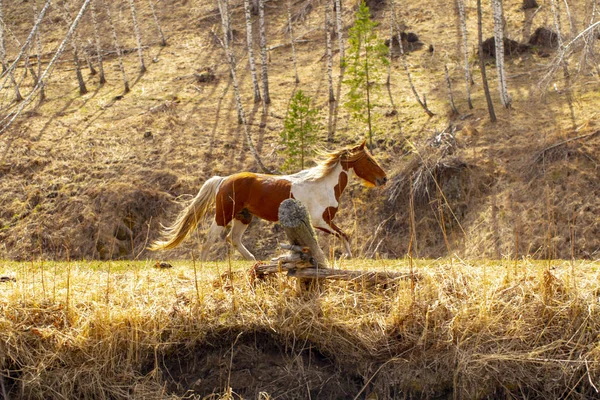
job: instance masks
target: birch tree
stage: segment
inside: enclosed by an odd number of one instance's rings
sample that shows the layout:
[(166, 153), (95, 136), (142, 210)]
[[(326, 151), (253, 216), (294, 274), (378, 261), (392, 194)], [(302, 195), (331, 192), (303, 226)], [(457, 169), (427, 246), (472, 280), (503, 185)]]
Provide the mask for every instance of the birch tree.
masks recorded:
[[(0, 0), (0, 61), (2, 65), (2, 72), (4, 73), (8, 69), (6, 59), (5, 33), (4, 27), (3, 6), (2, 0)], [(14, 77), (14, 73), (11, 68), (8, 72), (11, 83), (15, 88), (15, 101), (19, 102), (23, 99), (16, 82)]]
[(394, 26), (395, 26), (397, 38), (399, 44), (400, 54), (400, 60), (407, 77), (409, 84), (417, 102), (429, 117), (431, 117), (435, 114), (428, 108), (425, 95), (422, 100), (415, 86), (410, 73), (406, 59), (403, 43), (402, 42), (401, 31), (398, 20), (397, 21), (395, 10), (394, 2), (395, 1), (391, 0), (392, 20)]
[(112, 16), (109, 3), (107, 0), (104, 0), (105, 10), (107, 18), (111, 31), (115, 48), (117, 55), (120, 70), (122, 74), (124, 85), (124, 93), (129, 93), (130, 89), (126, 73), (123, 62), (123, 56), (121, 47), (119, 43), (116, 28)]
[(3, 6), (3, 2), (4, 1), (0, 0), (0, 62), (2, 66), (2, 73), (6, 72), (7, 67), (6, 66), (6, 57), (5, 36), (4, 27)]
[(236, 64), (232, 46), (231, 48), (229, 40), (231, 33), (230, 16), (228, 0), (217, 0), (217, 2), (221, 16), (221, 25), (223, 33), (223, 46), (225, 50), (233, 86), (239, 122), (243, 127), (248, 146), (251, 153), (262, 170), (266, 173), (270, 173), (271, 172), (263, 163), (257, 152), (250, 134), (242, 102), (237, 79)]
[(262, 73), (263, 95), (263, 101), (266, 106), (271, 102), (270, 98), (268, 82), (268, 69), (267, 65), (268, 61), (267, 53), (266, 36), (265, 24), (264, 11), (264, 4), (265, 0), (259, 0), (259, 25), (260, 41), (261, 55)]
[(93, 26), (94, 39), (95, 43), (97, 60), (99, 71), (99, 82), (102, 86), (106, 81), (103, 65), (102, 49), (100, 39), (96, 6), (96, 0), (92, 0), (90, 4), (90, 8)]
[(335, 0), (336, 20), (337, 31), (338, 39), (339, 50), (340, 62), (340, 68), (343, 69), (345, 56), (343, 29), (343, 21), (342, 17), (343, 13), (342, 7), (341, 0)]
[[(83, 77), (81, 70), (81, 65), (79, 57), (79, 50), (78, 41), (75, 33), (71, 43), (73, 50), (73, 60), (75, 68), (77, 80), (78, 82), (80, 95), (83, 95), (87, 93), (87, 89)], [(61, 9), (62, 16), (65, 22), (68, 26), (72, 25), (72, 18), (71, 18), (67, 2), (66, 1)]]
[(480, 70), (482, 78), (482, 83), (486, 99), (491, 122), (496, 122), (496, 117), (490, 93), (488, 84), (484, 58), (483, 47), (482, 19), (481, 0), (477, 0), (477, 14), (478, 36), (478, 50), (479, 62)]
[(140, 66), (140, 73), (146, 73), (146, 67), (144, 61), (143, 50), (140, 30), (138, 22), (136, 10), (134, 0), (129, 0), (133, 23), (136, 40), (137, 44), (137, 49)]
[(293, 26), (291, 12), (291, 0), (287, 0), (287, 8), (288, 28), (290, 37), (290, 41), (292, 52), (292, 58), (294, 70), (295, 78), (295, 83), (297, 84), (300, 82), (297, 69), (297, 64), (295, 44), (294, 36), (293, 31)]
[[(42, 48), (42, 37), (41, 24), (36, 35), (35, 39), (36, 43), (36, 50), (37, 54), (36, 58), (37, 66), (37, 71), (35, 75), (35, 80), (34, 85), (39, 85), (39, 80), (41, 76), (42, 66), (41, 58)], [(33, 4), (34, 20), (38, 19), (40, 14), (38, 10), (37, 0), (33, 0)], [(40, 88), (40, 101), (43, 101), (45, 98), (45, 90), (42, 84)]]
[(160, 43), (161, 47), (165, 47), (167, 44), (160, 22), (156, 13), (153, 0), (149, 0), (149, 4), (153, 18), (158, 30), (160, 38)]
[[(57, 61), (62, 55), (68, 42), (70, 41), (75, 31), (91, 0), (85, 0), (80, 9), (77, 15), (52, 58), (38, 80), (38, 83), (21, 103), (15, 111), (5, 116), (0, 122), (0, 124), (3, 124), (0, 130), (0, 135), (6, 131), (22, 113), (24, 109), (36, 96), (40, 89), (51, 74)], [(42, 19), (38, 17), (38, 22), (32, 31), (30, 38), (34, 34)], [(50, 0), (47, 3), (49, 6)]]
[(253, 33), (251, 15), (251, 8), (249, 0), (244, 0), (244, 7), (246, 26), (247, 38), (248, 60), (251, 73), (251, 77), (253, 88), (254, 98), (254, 102), (257, 103), (261, 101), (260, 89), (257, 77), (256, 65), (253, 46)]
[(470, 87), (472, 83), (472, 79), (469, 64), (469, 52), (467, 31), (466, 18), (466, 13), (464, 4), (464, 0), (457, 0), (457, 7), (459, 12), (459, 16), (461, 28), (463, 50), (464, 62), (464, 72), (466, 88), (466, 93), (467, 101), (469, 109), (473, 109), (471, 98)]
[(327, 69), (329, 92), (329, 102), (335, 102), (335, 98), (333, 86), (332, 69), (333, 60), (332, 51), (331, 28), (331, 0), (325, 0), (325, 20), (326, 40), (327, 62)]
[(508, 93), (507, 84), (507, 78), (505, 73), (504, 60), (504, 43), (503, 20), (503, 13), (502, 0), (492, 0), (493, 11), (494, 29), (495, 52), (499, 91), (502, 105), (506, 108), (510, 108), (511, 103), (511, 99)]

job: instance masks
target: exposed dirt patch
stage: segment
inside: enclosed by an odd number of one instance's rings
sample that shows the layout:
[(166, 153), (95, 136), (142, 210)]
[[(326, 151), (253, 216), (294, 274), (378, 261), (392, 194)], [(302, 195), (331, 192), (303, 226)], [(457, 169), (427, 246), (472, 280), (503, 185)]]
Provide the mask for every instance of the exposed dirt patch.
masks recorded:
[(343, 371), (336, 363), (334, 359), (323, 354), (310, 343), (290, 343), (274, 334), (263, 332), (241, 332), (227, 331), (206, 339), (206, 343), (202, 345), (176, 349), (163, 357), (160, 367), (172, 392), (182, 396), (194, 394), (204, 397), (214, 393), (226, 393), (229, 387), (236, 394), (244, 398), (260, 398), (260, 393), (265, 392), (274, 398), (289, 399), (307, 398), (332, 399), (345, 399), (353, 397), (363, 386), (363, 378), (357, 375), (355, 371)]

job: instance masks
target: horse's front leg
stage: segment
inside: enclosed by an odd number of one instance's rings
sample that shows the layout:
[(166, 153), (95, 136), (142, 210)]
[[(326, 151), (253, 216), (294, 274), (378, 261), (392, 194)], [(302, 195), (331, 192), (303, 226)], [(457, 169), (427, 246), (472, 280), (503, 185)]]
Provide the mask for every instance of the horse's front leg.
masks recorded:
[(342, 241), (344, 249), (344, 255), (348, 258), (352, 258), (352, 253), (351, 249), (348, 235), (341, 230), (333, 221), (327, 221), (327, 227), (323, 227), (317, 226), (316, 228), (329, 234), (333, 235), (337, 237)]

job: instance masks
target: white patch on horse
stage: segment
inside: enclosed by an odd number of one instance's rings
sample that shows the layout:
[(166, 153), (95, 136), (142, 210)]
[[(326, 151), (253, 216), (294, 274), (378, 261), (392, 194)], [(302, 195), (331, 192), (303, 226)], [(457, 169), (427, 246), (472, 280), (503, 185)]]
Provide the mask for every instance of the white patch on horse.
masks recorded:
[(324, 211), (329, 207), (338, 207), (339, 204), (335, 196), (335, 187), (339, 182), (339, 177), (342, 172), (346, 173), (339, 162), (331, 173), (321, 179), (315, 180), (304, 180), (307, 174), (305, 170), (293, 175), (289, 175), (281, 178), (290, 180), (292, 184), (291, 192), (294, 198), (300, 201), (306, 207), (311, 219), (312, 225), (316, 227), (329, 228), (323, 218)]

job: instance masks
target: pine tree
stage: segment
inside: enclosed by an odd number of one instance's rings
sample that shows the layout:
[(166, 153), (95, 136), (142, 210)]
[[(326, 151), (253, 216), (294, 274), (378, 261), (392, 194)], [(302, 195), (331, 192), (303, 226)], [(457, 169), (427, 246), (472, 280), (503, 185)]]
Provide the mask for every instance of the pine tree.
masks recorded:
[(319, 110), (310, 106), (311, 98), (307, 96), (299, 89), (293, 97), (290, 103), (284, 122), (284, 129), (280, 135), (285, 148), (284, 153), (286, 157), (283, 167), (284, 170), (290, 171), (294, 171), (305, 168), (305, 161), (308, 155), (311, 151), (311, 146), (318, 141), (317, 132), (321, 126), (317, 123)]
[(382, 40), (378, 39), (375, 29), (377, 23), (371, 19), (370, 11), (363, 0), (355, 16), (354, 26), (349, 30), (347, 59), (348, 67), (347, 74), (348, 78), (343, 82), (349, 86), (348, 100), (344, 105), (351, 113), (354, 119), (367, 124), (369, 144), (372, 148), (373, 124), (373, 91), (379, 86), (375, 83), (380, 77), (382, 68), (389, 62), (386, 56), (387, 49)]

